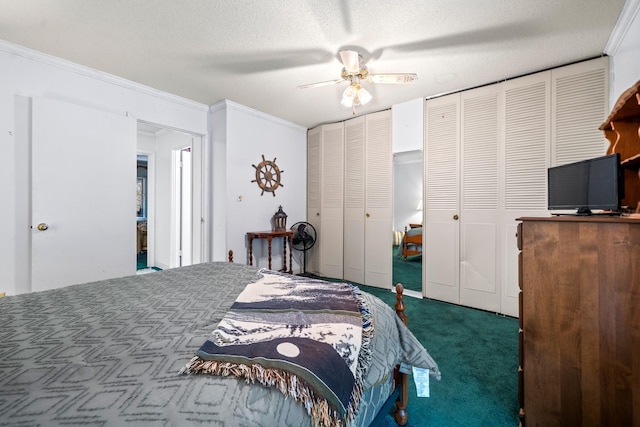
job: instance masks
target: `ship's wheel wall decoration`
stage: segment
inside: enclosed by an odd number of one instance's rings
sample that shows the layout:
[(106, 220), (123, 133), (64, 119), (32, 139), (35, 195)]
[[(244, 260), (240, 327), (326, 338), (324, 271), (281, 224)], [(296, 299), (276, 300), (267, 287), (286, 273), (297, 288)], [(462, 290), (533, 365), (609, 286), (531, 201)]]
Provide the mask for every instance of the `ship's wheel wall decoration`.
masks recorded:
[(264, 191), (271, 192), (275, 198), (275, 190), (279, 187), (285, 186), (281, 182), (281, 174), (283, 173), (276, 164), (276, 158), (274, 157), (273, 161), (270, 160), (266, 160), (264, 155), (262, 155), (262, 161), (257, 165), (252, 165), (255, 169), (255, 174), (256, 178), (250, 182), (256, 182), (262, 191), (261, 196), (264, 195)]

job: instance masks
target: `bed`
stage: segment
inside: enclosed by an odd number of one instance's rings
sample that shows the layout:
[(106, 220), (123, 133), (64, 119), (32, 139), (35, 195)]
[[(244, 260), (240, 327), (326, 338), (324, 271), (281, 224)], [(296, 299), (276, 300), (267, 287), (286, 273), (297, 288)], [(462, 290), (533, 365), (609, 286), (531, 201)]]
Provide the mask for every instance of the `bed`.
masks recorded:
[[(0, 425), (146, 425), (287, 426), (318, 425), (322, 423), (312, 418), (302, 405), (275, 389), (230, 376), (180, 373), (228, 312), (243, 290), (270, 272), (232, 262), (214, 262), (167, 270), (154, 273), (107, 280), (0, 299), (0, 415)], [(428, 370), (433, 377), (440, 378), (437, 365), (392, 309), (374, 296), (361, 292), (369, 310), (374, 327), (370, 342), (371, 362), (363, 376), (362, 399), (351, 425), (366, 426), (372, 422), (390, 397), (398, 400), (396, 418), (402, 423), (406, 422), (407, 376), (395, 369), (401, 362)], [(401, 287), (396, 306), (399, 314), (404, 314)]]
[(422, 228), (421, 224), (411, 224), (409, 229), (405, 226), (403, 239), (402, 242), (402, 252), (403, 260), (406, 261), (408, 256), (421, 255), (422, 253)]

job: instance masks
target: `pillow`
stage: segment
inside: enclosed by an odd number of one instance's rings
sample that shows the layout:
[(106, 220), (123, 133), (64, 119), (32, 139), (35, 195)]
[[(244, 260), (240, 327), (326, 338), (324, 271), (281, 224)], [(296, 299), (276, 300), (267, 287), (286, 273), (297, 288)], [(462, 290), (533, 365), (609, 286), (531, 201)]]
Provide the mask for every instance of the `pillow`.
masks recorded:
[(402, 240), (404, 235), (404, 232), (402, 231), (393, 231), (393, 246), (398, 246), (402, 244)]

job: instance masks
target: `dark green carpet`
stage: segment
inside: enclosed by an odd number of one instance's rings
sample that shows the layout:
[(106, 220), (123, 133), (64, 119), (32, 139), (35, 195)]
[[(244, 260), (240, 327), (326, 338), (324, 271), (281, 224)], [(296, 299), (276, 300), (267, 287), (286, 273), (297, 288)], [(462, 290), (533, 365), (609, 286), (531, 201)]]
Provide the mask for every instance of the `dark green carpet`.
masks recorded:
[(147, 253), (148, 252), (144, 251), (137, 254), (137, 270), (139, 270), (147, 268)]
[[(407, 297), (405, 306), (410, 329), (435, 359), (442, 373), (441, 381), (431, 381), (431, 398), (417, 398), (414, 382), (410, 380), (409, 413), (409, 426), (453, 427), (458, 426), (516, 427), (518, 423), (517, 382), (518, 347), (518, 320), (486, 312), (432, 300)], [(395, 293), (386, 290), (359, 285), (363, 290), (379, 297), (390, 305), (395, 305)]]
[(403, 259), (401, 252), (398, 254), (398, 246), (393, 246), (393, 274), (392, 279), (394, 284), (402, 283), (405, 288), (411, 290), (421, 293), (422, 291), (422, 255), (416, 255), (408, 257), (406, 263)]
[[(405, 303), (410, 329), (435, 359), (442, 373), (442, 381), (430, 381), (430, 398), (417, 398), (414, 381), (410, 378), (409, 395), (409, 426), (450, 427), (516, 427), (518, 423), (517, 382), (518, 348), (518, 319), (434, 300), (405, 297)], [(394, 283), (401, 282), (407, 287), (416, 281), (421, 282), (421, 266), (417, 269), (418, 262), (411, 264), (397, 261), (394, 256)], [(377, 296), (391, 306), (395, 305), (395, 293), (388, 290), (356, 284), (363, 290)], [(396, 426), (391, 414), (379, 426)], [(341, 281), (337, 279), (322, 278), (326, 280)]]

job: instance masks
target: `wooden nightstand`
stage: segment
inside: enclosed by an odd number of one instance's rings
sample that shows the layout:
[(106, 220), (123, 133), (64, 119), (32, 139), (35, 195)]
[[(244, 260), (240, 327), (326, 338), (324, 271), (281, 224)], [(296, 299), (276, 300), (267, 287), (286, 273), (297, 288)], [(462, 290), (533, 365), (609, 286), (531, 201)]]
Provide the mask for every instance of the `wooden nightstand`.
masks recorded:
[[(293, 275), (292, 266), (292, 247), (293, 243), (292, 240), (295, 232), (291, 230), (284, 230), (282, 231), (266, 231), (248, 232), (247, 235), (249, 251), (249, 265), (253, 265), (253, 239), (267, 239), (268, 243), (268, 268), (271, 269), (272, 238), (283, 238), (283, 266), (280, 271), (286, 272)], [(287, 254), (287, 242), (288, 240), (290, 249), (289, 254), (289, 267), (287, 270), (287, 262), (286, 258)]]

